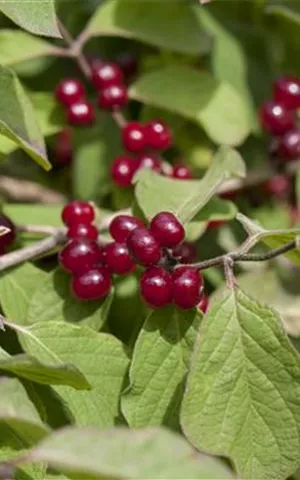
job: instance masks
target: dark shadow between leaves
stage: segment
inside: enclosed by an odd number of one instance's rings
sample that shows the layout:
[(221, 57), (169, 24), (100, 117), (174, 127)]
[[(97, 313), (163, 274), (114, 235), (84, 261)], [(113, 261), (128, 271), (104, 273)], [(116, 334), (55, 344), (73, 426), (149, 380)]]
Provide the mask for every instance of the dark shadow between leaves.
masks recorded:
[(188, 329), (191, 325), (195, 316), (194, 310), (182, 311), (172, 306), (152, 311), (152, 312), (146, 321), (143, 328), (148, 332), (159, 330), (161, 335), (169, 344), (174, 345), (181, 341), (184, 336), (185, 336)]

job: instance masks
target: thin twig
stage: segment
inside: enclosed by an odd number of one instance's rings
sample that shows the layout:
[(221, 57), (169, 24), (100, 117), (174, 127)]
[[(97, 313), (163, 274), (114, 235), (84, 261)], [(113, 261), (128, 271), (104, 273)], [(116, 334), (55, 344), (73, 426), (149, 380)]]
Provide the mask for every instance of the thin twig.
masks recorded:
[(6, 198), (12, 201), (35, 203), (54, 204), (60, 204), (66, 202), (66, 197), (62, 194), (45, 187), (36, 183), (27, 180), (23, 180), (2, 175), (0, 177), (0, 194)]
[(17, 230), (22, 233), (28, 233), (40, 235), (54, 235), (58, 233), (60, 231), (64, 233), (65, 229), (48, 225), (33, 225), (27, 224), (29, 225), (19, 225), (17, 226)]
[(6, 269), (36, 258), (54, 249), (65, 242), (66, 238), (64, 234), (59, 230), (55, 235), (35, 243), (34, 245), (26, 247), (20, 249), (4, 255), (0, 257), (0, 271), (4, 271)]
[(293, 240), (282, 246), (264, 253), (259, 254), (255, 253), (246, 253), (234, 252), (225, 254), (200, 262), (189, 265), (196, 268), (202, 270), (215, 266), (220, 266), (224, 265), (224, 261), (226, 257), (231, 259), (234, 263), (239, 262), (247, 262), (245, 261), (255, 262), (266, 261), (274, 258), (289, 251), (296, 249), (296, 240)]

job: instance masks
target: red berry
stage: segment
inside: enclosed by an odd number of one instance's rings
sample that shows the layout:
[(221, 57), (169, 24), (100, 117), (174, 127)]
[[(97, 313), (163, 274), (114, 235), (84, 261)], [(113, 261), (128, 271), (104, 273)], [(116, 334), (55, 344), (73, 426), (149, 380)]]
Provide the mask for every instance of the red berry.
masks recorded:
[(294, 114), (283, 105), (274, 101), (266, 101), (262, 106), (259, 113), (260, 117), (260, 121), (263, 129), (268, 132), (274, 135), (282, 135), (295, 126), (295, 119)]
[(129, 53), (124, 52), (126, 53), (119, 54), (116, 59), (117, 64), (121, 69), (123, 73), (126, 77), (130, 77), (136, 74), (137, 72), (138, 66), (137, 59), (136, 55)]
[(174, 247), (179, 244), (184, 240), (185, 234), (184, 228), (180, 222), (172, 213), (168, 212), (160, 212), (153, 218), (150, 224), (150, 230), (156, 240), (161, 246), (166, 247)]
[(274, 82), (273, 88), (274, 94), (274, 98), (276, 102), (280, 103), (289, 109), (296, 109), (300, 107), (300, 82), (297, 78), (291, 77), (285, 76), (287, 77), (282, 77), (278, 79)]
[(180, 308), (185, 309), (193, 308), (200, 302), (201, 296), (201, 290), (203, 282), (202, 278), (200, 274), (196, 268), (192, 267), (179, 267), (172, 272), (173, 287), (173, 300), (175, 304)]
[(92, 223), (95, 217), (95, 212), (93, 206), (89, 203), (77, 200), (67, 204), (63, 209), (62, 214), (62, 219), (64, 224), (68, 226), (75, 224), (87, 224)]
[(129, 273), (133, 271), (135, 267), (135, 264), (130, 256), (127, 245), (123, 243), (112, 242), (104, 247), (104, 253), (105, 263), (109, 270), (116, 274), (121, 275)]
[(81, 224), (73, 223), (69, 228), (67, 232), (67, 234), (68, 238), (72, 239), (73, 238), (86, 238), (90, 240), (96, 240), (98, 236), (98, 230), (94, 225), (90, 224)]
[(283, 135), (280, 142), (278, 150), (279, 155), (283, 158), (287, 160), (294, 160), (300, 156), (300, 129), (292, 129)]
[(130, 157), (120, 156), (115, 159), (112, 165), (111, 170), (112, 179), (116, 185), (123, 188), (130, 187), (132, 184), (132, 180), (138, 166), (138, 164), (136, 160)]
[(204, 313), (206, 313), (208, 309), (209, 303), (209, 299), (207, 295), (203, 294), (201, 299), (198, 305), (197, 306), (198, 309)]
[(9, 246), (13, 244), (16, 238), (16, 228), (12, 221), (5, 215), (4, 214), (0, 214), (0, 227), (5, 227), (10, 229), (10, 231), (4, 235), (0, 235), (0, 250), (1, 254), (5, 252)]
[(138, 169), (147, 168), (148, 168), (158, 173), (162, 173), (162, 167), (161, 162), (157, 156), (153, 154), (147, 153), (140, 155), (137, 157), (138, 165)]
[(85, 271), (76, 275), (72, 279), (71, 288), (73, 293), (75, 297), (81, 300), (96, 300), (104, 298), (108, 294), (110, 290), (112, 285), (112, 281), (111, 276), (107, 268), (103, 267), (99, 267), (95, 268), (92, 268)]
[(110, 62), (93, 62), (92, 67), (92, 75), (91, 79), (94, 86), (98, 89), (104, 89), (113, 85), (117, 85), (122, 84), (123, 80), (123, 75), (122, 71), (117, 64)]
[(128, 238), (127, 243), (129, 250), (138, 263), (142, 265), (148, 266), (157, 264), (161, 257), (161, 249), (158, 243), (153, 236), (149, 230), (145, 228), (136, 228), (130, 235)]
[(182, 244), (178, 245), (174, 248), (172, 249), (172, 253), (173, 255), (180, 263), (187, 264), (195, 262), (197, 258), (197, 251), (193, 243), (183, 242)]
[(83, 99), (85, 93), (85, 89), (83, 84), (79, 81), (75, 79), (65, 79), (60, 81), (56, 88), (55, 93), (56, 99), (62, 104), (66, 106), (70, 106), (75, 103)]
[(55, 163), (58, 165), (68, 165), (71, 163), (72, 159), (72, 151), (71, 134), (71, 130), (67, 128), (64, 128), (57, 136), (55, 148)]
[(177, 164), (179, 165), (174, 165), (173, 170), (173, 175), (172, 173), (173, 178), (179, 179), (182, 180), (187, 180), (192, 179), (192, 174), (190, 169), (186, 166), (182, 164)]
[(77, 102), (72, 104), (69, 108), (67, 112), (67, 121), (70, 125), (77, 126), (84, 126), (93, 124), (95, 120), (95, 114), (93, 105), (89, 104), (86, 100), (80, 100)]
[(98, 264), (101, 258), (101, 248), (97, 243), (84, 238), (78, 238), (70, 240), (60, 253), (59, 256), (59, 262), (61, 267), (66, 271), (70, 273), (74, 273), (79, 272), (86, 268), (90, 266), (92, 267)]
[(118, 109), (123, 107), (128, 103), (128, 98), (127, 89), (125, 85), (112, 85), (99, 92), (98, 103), (99, 107), (108, 110)]
[(169, 128), (163, 121), (159, 120), (154, 120), (149, 122), (146, 126), (146, 131), (147, 143), (150, 148), (157, 150), (164, 150), (168, 148), (172, 145), (172, 136), (171, 132)]
[(144, 223), (138, 218), (133, 216), (127, 215), (118, 215), (111, 222), (109, 227), (109, 231), (111, 235), (116, 241), (121, 243), (126, 242), (131, 232), (137, 228), (141, 228), (145, 227)]
[(146, 144), (145, 135), (145, 130), (142, 124), (138, 122), (129, 122), (122, 128), (122, 136), (123, 144), (126, 149), (131, 152), (139, 152), (145, 149)]
[(223, 221), (219, 221), (215, 220), (216, 221), (212, 221), (208, 222), (207, 228), (208, 227), (210, 229), (217, 229), (221, 226), (222, 226), (224, 222)]
[(170, 274), (161, 267), (153, 267), (146, 269), (140, 280), (140, 284), (141, 294), (144, 299), (148, 305), (154, 308), (166, 306), (172, 301), (172, 279)]
[(263, 186), (266, 193), (271, 194), (275, 196), (280, 199), (285, 199), (289, 193), (290, 191), (290, 183), (289, 178), (284, 175), (275, 175), (274, 177), (265, 182)]

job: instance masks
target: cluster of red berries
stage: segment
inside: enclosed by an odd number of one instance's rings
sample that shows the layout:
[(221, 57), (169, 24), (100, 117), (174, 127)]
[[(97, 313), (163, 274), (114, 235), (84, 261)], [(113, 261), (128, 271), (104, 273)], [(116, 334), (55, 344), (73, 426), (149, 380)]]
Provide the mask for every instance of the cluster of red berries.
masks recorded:
[[(126, 105), (128, 100), (127, 88), (124, 82), (124, 76), (120, 67), (116, 64), (111, 62), (96, 61), (92, 63), (91, 72), (91, 79), (93, 86), (97, 89), (98, 95), (98, 106), (103, 109), (108, 110), (120, 109)], [(57, 99), (61, 104), (67, 108), (67, 120), (69, 124), (76, 126), (85, 126), (94, 123), (95, 119), (95, 113), (94, 106), (86, 100), (86, 94), (84, 85), (79, 80), (69, 78), (63, 80), (57, 85), (55, 93)]]
[(124, 149), (132, 155), (126, 154), (116, 158), (112, 164), (111, 172), (113, 181), (118, 187), (125, 188), (131, 186), (134, 174), (141, 168), (149, 168), (155, 172), (179, 179), (192, 179), (192, 174), (188, 167), (182, 164), (173, 166), (169, 164), (164, 164), (161, 158), (156, 152), (161, 152), (169, 148), (172, 144), (172, 135), (170, 130), (166, 123), (161, 120), (153, 120), (144, 125), (136, 121), (129, 122), (122, 128), (122, 141)]
[(5, 227), (11, 230), (5, 234), (0, 236), (0, 255), (7, 253), (7, 251), (12, 245), (15, 242), (16, 238), (16, 228), (12, 221), (5, 215), (1, 213), (0, 218), (0, 227)]
[(273, 138), (272, 146), (272, 153), (277, 155), (284, 160), (288, 161), (296, 159), (300, 154), (300, 128), (297, 127), (297, 119), (296, 112), (300, 107), (300, 79), (286, 76), (276, 80), (273, 85), (273, 98), (265, 102), (260, 109), (260, 119), (262, 127), (265, 131), (271, 134)]
[(203, 292), (203, 280), (198, 270), (190, 266), (180, 266), (174, 269), (171, 273), (161, 265), (167, 265), (168, 260), (172, 258), (172, 267), (178, 262), (186, 263), (194, 259), (195, 252), (189, 244), (184, 242), (184, 228), (174, 215), (168, 212), (161, 212), (153, 218), (148, 229), (139, 218), (128, 215), (118, 215), (112, 221), (109, 227), (109, 231), (114, 241), (102, 246), (97, 241), (98, 232), (93, 223), (95, 216), (94, 207), (88, 203), (80, 201), (75, 201), (64, 207), (62, 214), (63, 221), (68, 228), (67, 234), (69, 241), (60, 253), (59, 262), (62, 268), (72, 275), (71, 285), (73, 294), (79, 299), (86, 300), (92, 300), (104, 298), (110, 291), (112, 284), (112, 274), (124, 275), (133, 271), (137, 264), (146, 267), (140, 279), (140, 287), (142, 296), (148, 305), (154, 308), (166, 306), (172, 302), (180, 308), (185, 309), (194, 307), (200, 304), (201, 310), (205, 311), (207, 307), (207, 298)]

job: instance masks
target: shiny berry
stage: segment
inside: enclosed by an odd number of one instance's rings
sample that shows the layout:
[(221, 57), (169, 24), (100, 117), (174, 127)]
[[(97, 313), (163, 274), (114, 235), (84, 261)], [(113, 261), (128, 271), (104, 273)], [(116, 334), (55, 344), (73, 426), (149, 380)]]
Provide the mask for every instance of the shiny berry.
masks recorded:
[(95, 120), (95, 114), (93, 105), (92, 105), (85, 100), (79, 100), (78, 102), (74, 103), (68, 108), (67, 115), (67, 120), (70, 125), (77, 126), (84, 126), (93, 124)]
[(16, 238), (16, 228), (12, 221), (5, 215), (4, 214), (0, 214), (0, 227), (5, 227), (10, 229), (10, 231), (5, 234), (0, 236), (0, 253), (5, 253), (5, 252), (9, 246), (11, 246), (14, 242)]
[(172, 272), (173, 287), (173, 301), (175, 305), (182, 309), (187, 309), (195, 307), (199, 303), (201, 299), (201, 292), (203, 281), (201, 276), (197, 269), (193, 267), (179, 267)]
[(69, 203), (63, 208), (62, 213), (62, 219), (64, 224), (68, 226), (75, 224), (87, 224), (92, 223), (95, 218), (95, 214), (94, 207), (90, 203), (78, 200)]
[(136, 261), (142, 265), (148, 266), (157, 264), (161, 257), (161, 249), (158, 243), (153, 236), (149, 230), (145, 228), (137, 228), (132, 232), (128, 238), (127, 243), (130, 252), (136, 260)]
[(180, 221), (170, 212), (159, 212), (151, 221), (150, 226), (150, 230), (156, 240), (161, 246), (170, 248), (175, 246), (179, 244), (183, 241), (185, 236), (185, 232), (183, 227)]
[(146, 269), (140, 280), (140, 286), (141, 294), (144, 299), (149, 306), (155, 308), (162, 307), (166, 306), (171, 303), (172, 299), (172, 279), (170, 274), (161, 267), (153, 267)]
[(138, 64), (136, 55), (135, 55), (131, 53), (123, 52), (125, 53), (119, 54), (116, 58), (116, 62), (117, 64), (121, 69), (125, 77), (130, 77), (136, 74), (138, 69)]
[(273, 88), (273, 92), (274, 100), (280, 103), (289, 109), (296, 109), (300, 107), (300, 82), (297, 78), (291, 77), (285, 76), (287, 77), (282, 77), (278, 79), (274, 82)]
[(177, 179), (184, 180), (188, 180), (193, 178), (192, 175), (191, 171), (186, 165), (180, 164), (176, 164), (178, 165), (175, 165), (174, 164), (172, 177)]
[(115, 159), (112, 165), (111, 170), (112, 179), (114, 183), (118, 186), (124, 188), (132, 186), (132, 180), (138, 166), (138, 164), (136, 160), (130, 157), (124, 156), (120, 156)]
[(208, 222), (208, 223), (207, 227), (210, 229), (216, 229), (220, 228), (223, 224), (225, 222), (218, 220), (214, 220), (216, 221), (212, 221)]
[(206, 313), (208, 309), (209, 305), (209, 299), (207, 295), (203, 294), (202, 293), (202, 297), (197, 307), (202, 313)]
[(105, 264), (111, 272), (121, 275), (126, 274), (132, 272), (135, 268), (135, 264), (132, 259), (129, 253), (127, 245), (123, 243), (112, 242), (104, 247), (104, 256), (105, 260)]
[(82, 100), (85, 94), (85, 89), (83, 84), (79, 81), (75, 79), (65, 79), (60, 81), (56, 88), (55, 93), (56, 98), (62, 105), (66, 106), (70, 106), (78, 101)]
[(110, 234), (116, 241), (121, 243), (126, 242), (128, 238), (132, 231), (133, 231), (137, 228), (141, 228), (145, 227), (144, 223), (138, 218), (133, 216), (127, 215), (119, 215), (114, 218), (110, 224), (109, 229)]
[(98, 99), (98, 103), (99, 107), (108, 110), (120, 109), (126, 105), (128, 101), (127, 89), (125, 85), (112, 85), (99, 92)]
[(283, 105), (274, 101), (266, 101), (262, 106), (259, 113), (261, 125), (264, 130), (274, 135), (282, 135), (295, 126), (295, 119), (294, 114)]
[(94, 266), (98, 264), (101, 258), (101, 249), (99, 245), (95, 242), (84, 238), (79, 238), (70, 240), (60, 253), (59, 256), (59, 263), (62, 268), (66, 271), (70, 273), (74, 273), (79, 272), (86, 268), (90, 266)]
[(65, 166), (70, 164), (72, 160), (72, 153), (71, 133), (71, 129), (65, 128), (57, 135), (54, 156), (54, 160), (56, 165), (60, 165)]
[(67, 237), (71, 239), (74, 238), (86, 238), (90, 240), (96, 240), (98, 236), (98, 230), (94, 225), (89, 223), (81, 224), (73, 223), (69, 228), (67, 232)]
[(266, 193), (273, 195), (279, 199), (285, 199), (288, 195), (290, 191), (290, 183), (289, 178), (284, 175), (280, 174), (278, 174), (264, 183), (263, 188)]
[(73, 293), (76, 298), (80, 300), (99, 300), (107, 296), (110, 291), (112, 285), (112, 281), (111, 276), (107, 268), (103, 267), (97, 267), (89, 269), (77, 274), (72, 278), (71, 287)]
[(117, 85), (122, 84), (123, 80), (123, 75), (122, 71), (117, 64), (110, 62), (93, 62), (92, 69), (92, 75), (91, 79), (94, 86), (98, 89), (104, 89), (113, 85)]
[(158, 157), (154, 154), (148, 153), (144, 153), (146, 154), (139, 155), (137, 158), (138, 165), (138, 169), (147, 168), (148, 168), (158, 173), (162, 173), (162, 166), (161, 162)]
[(157, 150), (164, 150), (168, 148), (172, 145), (172, 136), (171, 132), (169, 128), (163, 121), (158, 120), (154, 120), (149, 122), (146, 126), (146, 131), (147, 143), (150, 148)]
[(141, 151), (145, 149), (146, 144), (145, 135), (145, 130), (142, 124), (138, 122), (129, 122), (122, 128), (122, 138), (124, 147), (130, 152), (136, 153)]
[(287, 160), (293, 160), (300, 157), (300, 129), (292, 129), (283, 135), (279, 144), (278, 152), (281, 157)]
[(172, 249), (172, 255), (177, 259), (179, 263), (187, 264), (195, 262), (197, 259), (197, 251), (193, 243), (183, 242)]

